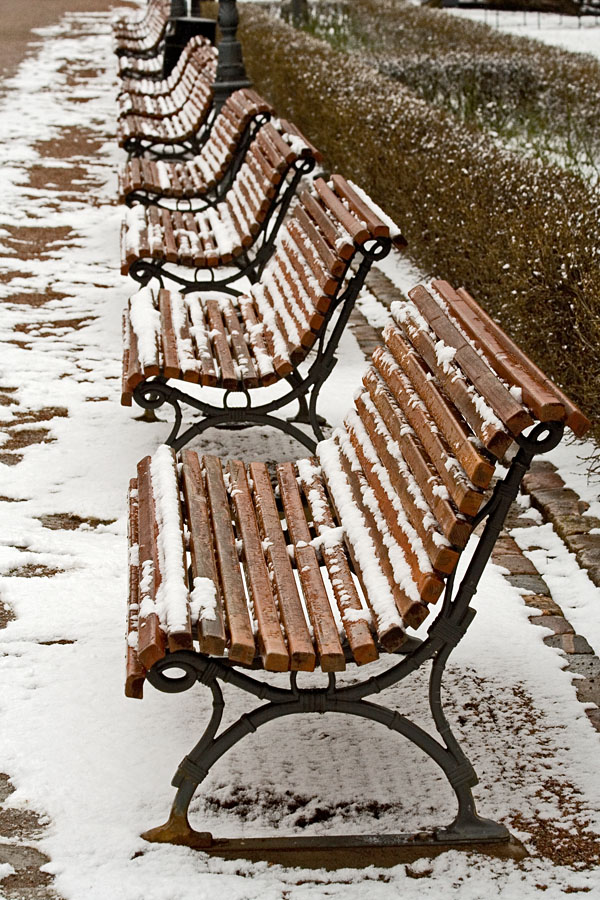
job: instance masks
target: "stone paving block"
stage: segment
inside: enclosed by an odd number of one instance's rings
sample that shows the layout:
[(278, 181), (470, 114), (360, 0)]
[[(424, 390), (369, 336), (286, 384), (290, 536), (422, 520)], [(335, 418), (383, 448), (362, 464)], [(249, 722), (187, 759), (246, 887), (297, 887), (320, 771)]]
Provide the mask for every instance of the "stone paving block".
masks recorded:
[(542, 616), (559, 616), (564, 618), (564, 615), (560, 607), (550, 596), (530, 594), (523, 595), (524, 603), (529, 607), (535, 608), (540, 610)]
[(515, 587), (532, 593), (538, 595), (540, 594), (550, 596), (550, 590), (542, 577), (537, 574), (517, 574), (505, 576), (506, 580)]
[(574, 683), (578, 700), (583, 703), (595, 703), (597, 707), (600, 703), (600, 679), (591, 679), (584, 678), (580, 679), (577, 679)]
[(544, 641), (548, 646), (555, 647), (562, 650), (567, 654), (593, 654), (593, 650), (583, 636), (575, 634), (555, 634), (544, 637)]
[(558, 615), (541, 615), (539, 616), (531, 616), (529, 621), (534, 624), (543, 626), (551, 629), (554, 634), (574, 634), (574, 630), (564, 616)]
[(531, 501), (533, 506), (541, 511), (550, 521), (554, 522), (555, 518), (563, 516), (578, 516), (582, 511), (580, 504), (581, 502), (576, 492), (570, 489), (565, 488), (553, 490), (539, 490), (531, 494)]
[(559, 515), (554, 518), (554, 527), (560, 537), (570, 545), (568, 538), (574, 535), (588, 534), (590, 530), (600, 528), (600, 519), (592, 516), (582, 515)]
[(600, 587), (600, 565), (596, 566), (595, 565), (588, 568), (587, 571), (588, 576), (593, 583), (598, 587)]
[(555, 466), (548, 461), (542, 461), (541, 460), (533, 463), (529, 471), (524, 477), (522, 482), (524, 490), (528, 493), (540, 490), (554, 490), (564, 488), (564, 482), (558, 473)]
[(509, 555), (501, 552), (492, 554), (492, 559), (494, 563), (507, 569), (511, 575), (538, 575), (536, 567), (527, 557), (522, 554)]
[(568, 668), (569, 672), (579, 675), (586, 679), (600, 679), (600, 661), (596, 655), (586, 653), (580, 654), (569, 654), (568, 663)]
[(389, 308), (394, 301), (404, 299), (403, 294), (383, 272), (376, 268), (372, 268), (369, 273), (366, 280), (367, 285), (372, 292), (383, 305)]

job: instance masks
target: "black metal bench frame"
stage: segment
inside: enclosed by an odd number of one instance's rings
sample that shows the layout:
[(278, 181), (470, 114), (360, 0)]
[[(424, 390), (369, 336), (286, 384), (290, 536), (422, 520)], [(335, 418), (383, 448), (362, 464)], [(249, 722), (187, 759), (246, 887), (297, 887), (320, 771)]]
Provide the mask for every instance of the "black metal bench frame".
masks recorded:
[[(181, 844), (210, 851), (211, 846), (218, 845), (210, 833), (193, 830), (188, 819), (189, 805), (197, 788), (217, 761), (244, 737), (276, 718), (302, 713), (344, 713), (380, 723), (414, 743), (442, 769), (456, 797), (459, 811), (450, 826), (417, 835), (401, 834), (363, 837), (363, 846), (411, 845), (417, 838), (420, 844), (465, 846), (507, 843), (511, 837), (505, 826), (477, 815), (472, 789), (478, 782), (476, 773), (453, 733), (443, 708), (441, 692), (443, 674), (450, 654), (464, 635), (476, 612), (470, 604), (511, 505), (518, 495), (521, 482), (535, 456), (553, 450), (562, 438), (564, 427), (562, 422), (544, 422), (533, 427), (529, 433), (515, 438), (519, 448), (505, 477), (497, 483), (491, 497), (474, 519), (475, 526), (488, 519), (470, 563), (458, 588), (454, 593), (454, 575), (449, 576), (440, 613), (429, 629), (427, 638), (422, 643), (414, 639), (404, 658), (382, 673), (356, 684), (338, 688), (334, 673), (328, 674), (328, 687), (318, 689), (299, 689), (296, 673), (291, 673), (289, 689), (275, 687), (236, 669), (225, 659), (214, 659), (192, 650), (169, 653), (152, 667), (147, 677), (156, 689), (169, 693), (185, 692), (198, 682), (212, 690), (213, 714), (199, 741), (181, 763), (172, 782), (177, 791), (168, 822), (143, 834), (146, 840)], [(435, 738), (404, 715), (367, 699), (402, 681), (428, 660), (432, 661), (429, 683), (429, 705), (439, 740)], [(239, 717), (230, 727), (218, 734), (225, 705), (219, 681), (230, 684), (266, 702)], [(323, 836), (317, 840), (321, 848), (338, 848), (340, 839)], [(171, 668), (184, 673), (174, 677), (168, 674)], [(351, 844), (357, 847), (357, 839), (353, 838)]]
[[(285, 378), (291, 388), (278, 397), (266, 403), (253, 404), (253, 397), (249, 390), (224, 391), (222, 405), (211, 404), (168, 384), (164, 375), (142, 382), (132, 391), (136, 404), (153, 413), (166, 402), (174, 408), (175, 420), (172, 430), (165, 443), (177, 450), (210, 427), (230, 427), (243, 428), (258, 425), (271, 426), (295, 438), (311, 452), (315, 450), (316, 442), (324, 439), (322, 427), (326, 423), (317, 413), (317, 403), (320, 391), (337, 363), (336, 352), (356, 300), (373, 263), (385, 257), (390, 251), (392, 242), (388, 237), (369, 241), (369, 246), (361, 248), (362, 259), (349, 279), (343, 292), (333, 299), (326, 316), (307, 371), (304, 375), (297, 368)], [(180, 433), (183, 417), (180, 403), (186, 404), (201, 413), (204, 418)], [(288, 420), (272, 415), (295, 400), (299, 405), (296, 415)], [(231, 395), (244, 396), (246, 406), (227, 406)], [(294, 423), (310, 425), (315, 436), (315, 441)], [(259, 270), (259, 275), (264, 267), (265, 259)], [(337, 321), (332, 322), (338, 310)], [(227, 288), (229, 293), (239, 293)], [(210, 282), (202, 286), (211, 287)], [(256, 388), (260, 392), (265, 388)]]

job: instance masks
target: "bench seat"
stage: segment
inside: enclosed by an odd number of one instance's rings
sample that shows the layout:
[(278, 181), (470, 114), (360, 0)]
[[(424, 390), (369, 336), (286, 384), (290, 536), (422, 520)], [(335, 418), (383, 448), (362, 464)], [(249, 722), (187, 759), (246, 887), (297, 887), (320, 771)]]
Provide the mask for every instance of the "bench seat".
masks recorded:
[[(220, 202), (196, 213), (139, 205), (127, 209), (123, 225), (122, 246), (122, 273), (127, 275), (133, 264), (148, 259), (199, 269), (211, 269), (227, 265), (247, 252), (259, 238), (265, 237), (265, 230), (272, 221), (275, 208), (285, 199), (283, 206), (287, 208), (300, 175), (307, 174), (320, 158), (320, 153), (306, 141), (294, 126), (282, 120), (280, 124), (281, 134), (268, 122), (257, 132), (232, 185)], [(163, 267), (156, 275), (169, 277), (168, 271)], [(288, 176), (295, 175), (287, 190)]]
[(140, 58), (133, 56), (123, 55), (118, 57), (118, 74), (121, 79), (129, 79), (133, 80), (137, 79), (152, 80), (162, 80), (163, 76), (163, 67), (164, 63), (162, 54), (145, 58)]
[(172, 198), (190, 201), (205, 197), (205, 202), (184, 204), (186, 209), (194, 210), (208, 205), (209, 195), (214, 199), (222, 195), (231, 182), (243, 160), (248, 146), (258, 128), (273, 115), (273, 108), (252, 89), (243, 88), (230, 95), (211, 125), (210, 130), (198, 153), (191, 160), (177, 161), (134, 157), (127, 162), (120, 173), (119, 186), (121, 199), (129, 205), (138, 202), (165, 205), (164, 201)]

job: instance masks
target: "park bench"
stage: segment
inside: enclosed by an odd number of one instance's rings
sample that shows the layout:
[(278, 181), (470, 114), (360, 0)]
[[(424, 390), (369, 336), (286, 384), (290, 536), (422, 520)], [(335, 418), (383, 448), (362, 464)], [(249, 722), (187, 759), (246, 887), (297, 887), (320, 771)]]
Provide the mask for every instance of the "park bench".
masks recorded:
[(117, 56), (123, 56), (139, 58), (145, 58), (152, 57), (157, 55), (164, 40), (171, 16), (171, 5), (170, 0), (162, 0), (162, 2), (153, 4), (143, 25), (138, 36), (121, 36), (118, 32), (114, 32), (114, 49)]
[[(174, 114), (183, 106), (193, 87), (195, 79), (199, 76), (213, 80), (216, 72), (217, 51), (206, 37), (199, 35), (192, 38), (185, 47), (175, 67), (167, 78), (157, 81), (130, 79), (123, 83), (122, 88), (118, 96), (119, 118), (129, 114), (159, 118)], [(213, 61), (212, 69), (209, 63), (212, 57)]]
[[(213, 292), (211, 283), (205, 284), (206, 294), (197, 283), (189, 293), (144, 288), (132, 297), (125, 317), (122, 404), (131, 406), (132, 400), (151, 412), (166, 403), (172, 406), (176, 420), (167, 443), (178, 449), (210, 426), (270, 425), (296, 438), (312, 452), (316, 442), (295, 423), (309, 424), (319, 441), (323, 436), (316, 406), (320, 390), (336, 364), (336, 348), (371, 265), (405, 242), (396, 228), (364, 194), (336, 174), (329, 185), (319, 178), (314, 182), (314, 192), (303, 191), (289, 221), (280, 229), (276, 250), (249, 291), (239, 296)], [(181, 403), (203, 416), (180, 434), (182, 423)], [(194, 395), (193, 385), (222, 388), (221, 399)], [(289, 384), (275, 397), (258, 389), (286, 380)], [(279, 412), (297, 400), (298, 412), (292, 421), (280, 417)], [(244, 405), (230, 405), (231, 394), (238, 394)], [(184, 383), (180, 387), (170, 384), (173, 379)]]
[[(127, 209), (123, 224), (122, 243), (122, 274), (129, 274), (143, 286), (154, 276), (162, 284), (167, 278), (189, 291), (210, 288), (240, 293), (230, 285), (245, 275), (256, 281), (273, 252), (278, 231), (302, 177), (309, 174), (322, 156), (291, 123), (281, 119), (278, 131), (271, 122), (263, 125), (257, 132), (231, 186), (220, 201), (195, 214), (151, 206), (138, 205)], [(209, 273), (210, 281), (199, 282), (198, 273)], [(234, 266), (233, 273), (222, 270), (223, 266)]]
[(207, 123), (208, 132), (198, 154), (189, 160), (176, 161), (135, 157), (127, 162), (119, 178), (120, 197), (129, 207), (137, 203), (173, 207), (173, 199), (177, 208), (193, 212), (214, 204), (223, 198), (245, 157), (247, 149), (257, 131), (273, 114), (273, 108), (254, 91), (244, 87), (230, 95), (214, 120)]
[(197, 64), (195, 75), (181, 106), (175, 109), (171, 104), (171, 112), (159, 118), (134, 112), (126, 113), (119, 118), (117, 124), (117, 136), (119, 145), (131, 156), (149, 155), (153, 157), (174, 158), (189, 156), (198, 152), (202, 142), (202, 134), (213, 105), (212, 84), (215, 72), (215, 59), (213, 47), (200, 47), (193, 56)]
[(129, 14), (115, 18), (112, 23), (113, 33), (115, 40), (144, 40), (152, 28), (152, 23), (156, 17), (168, 18), (171, 14), (171, 0), (149, 0), (143, 13), (137, 17)]
[(162, 80), (163, 76), (164, 62), (163, 54), (159, 54), (146, 58), (139, 58), (132, 56), (118, 56), (118, 74), (121, 79), (131, 81), (138, 79), (146, 81), (157, 80)]
[[(470, 603), (520, 484), (534, 457), (557, 446), (567, 425), (580, 437), (590, 423), (478, 306), (468, 293), (441, 281), (409, 291), (409, 300), (393, 304), (391, 318), (343, 425), (317, 446), (316, 456), (277, 466), (275, 487), (264, 463), (221, 459), (163, 447), (140, 462), (129, 490), (129, 591), (126, 695), (141, 699), (146, 678), (158, 690), (176, 694), (200, 683), (212, 691), (213, 713), (198, 744), (182, 761), (173, 780), (177, 792), (168, 823), (143, 834), (149, 840), (184, 844), (217, 854), (232, 854), (232, 844), (190, 827), (187, 808), (197, 788), (221, 756), (244, 737), (276, 718), (302, 713), (343, 713), (382, 724), (409, 740), (440, 766), (456, 797), (458, 813), (449, 827), (418, 835), (350, 836), (344, 846), (368, 851), (369, 863), (377, 846), (484, 845), (509, 840), (506, 827), (477, 815), (472, 790), (478, 778), (452, 731), (442, 705), (441, 688), (445, 664), (475, 615)], [(403, 681), (429, 660), (430, 727), (409, 718), (415, 686), (408, 683), (402, 715), (382, 704), (382, 691)], [(220, 733), (224, 698), (219, 681), (261, 700)], [(311, 844), (337, 852), (345, 839), (322, 835), (272, 843), (296, 852)], [(233, 847), (238, 855), (263, 859), (264, 839), (245, 839)], [(327, 687), (300, 687), (297, 672), (319, 669), (327, 675)], [(454, 582), (458, 559), (470, 538), (477, 544), (459, 584)], [(289, 689), (259, 672), (290, 672)], [(438, 612), (421, 640), (412, 634), (430, 615), (434, 605)], [(356, 669), (386, 655), (390, 664), (362, 673)], [(339, 685), (335, 675), (351, 665), (353, 678)], [(504, 468), (491, 489), (498, 461)], [(366, 762), (370, 733), (364, 732)], [(290, 852), (286, 863), (301, 859)]]

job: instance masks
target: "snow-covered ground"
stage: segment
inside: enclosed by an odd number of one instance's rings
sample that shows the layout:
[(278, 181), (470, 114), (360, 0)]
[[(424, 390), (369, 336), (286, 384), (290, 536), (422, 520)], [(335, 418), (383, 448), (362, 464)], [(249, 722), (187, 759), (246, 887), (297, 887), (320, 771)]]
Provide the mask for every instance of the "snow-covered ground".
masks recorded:
[[(451, 852), (433, 860), (387, 870), (302, 871), (216, 860), (184, 848), (145, 844), (139, 832), (164, 821), (172, 797), (171, 776), (202, 730), (210, 701), (201, 689), (172, 697), (149, 689), (142, 703), (123, 697), (124, 616), (126, 592), (125, 488), (139, 458), (155, 449), (168, 433), (168, 423), (147, 425), (119, 405), (121, 309), (132, 288), (117, 272), (120, 211), (115, 202), (118, 153), (114, 141), (114, 70), (107, 16), (80, 14), (40, 34), (39, 47), (7, 84), (0, 106), (3, 140), (0, 146), (0, 391), (2, 420), (23, 430), (48, 429), (43, 442), (23, 447), (19, 465), (0, 464), (0, 601), (16, 616), (0, 633), (0, 771), (8, 773), (16, 789), (6, 804), (41, 815), (39, 847), (50, 856), (57, 891), (67, 900), (194, 900), (225, 895), (231, 900), (302, 900), (306, 897), (382, 900), (451, 897), (557, 898), (576, 890), (600, 897), (599, 871), (536, 855), (520, 864)], [(476, 794), (481, 813), (502, 820), (526, 842), (542, 830), (553, 847), (600, 832), (600, 783), (597, 766), (598, 742), (558, 652), (542, 644), (543, 629), (531, 627), (520, 595), (491, 565), (478, 592), (479, 616), (451, 659), (445, 696), (450, 715), (481, 778)], [(399, 831), (449, 822), (453, 815), (452, 795), (429, 763), (387, 731), (329, 715), (273, 724), (226, 756), (204, 784), (194, 806), (195, 824), (219, 835), (246, 834)], [(262, 428), (239, 433), (208, 432), (201, 448), (226, 456), (282, 460), (303, 452), (287, 438)], [(321, 410), (333, 424), (341, 422), (365, 365), (354, 337), (347, 331), (340, 350), (341, 361), (322, 394)], [(427, 726), (425, 673), (419, 673), (409, 688), (394, 688), (387, 700)], [(577, 628), (599, 647), (596, 620), (600, 591), (578, 581)], [(560, 576), (573, 568), (562, 545), (541, 534), (540, 545), (555, 562), (557, 603), (574, 588)], [(14, 247), (34, 229), (61, 229), (29, 259)], [(561, 452), (564, 470), (580, 471), (576, 445)], [(399, 262), (385, 267), (397, 283), (414, 279)], [(56, 185), (62, 171), (81, 166), (67, 187)], [(364, 303), (369, 317), (382, 319), (384, 312)], [(10, 866), (0, 865), (0, 879), (10, 878)]]
[(518, 36), (536, 40), (574, 52), (591, 54), (600, 59), (600, 16), (569, 17), (551, 13), (542, 13), (519, 11), (446, 8), (446, 12), (457, 16), (486, 24), (501, 31)]

